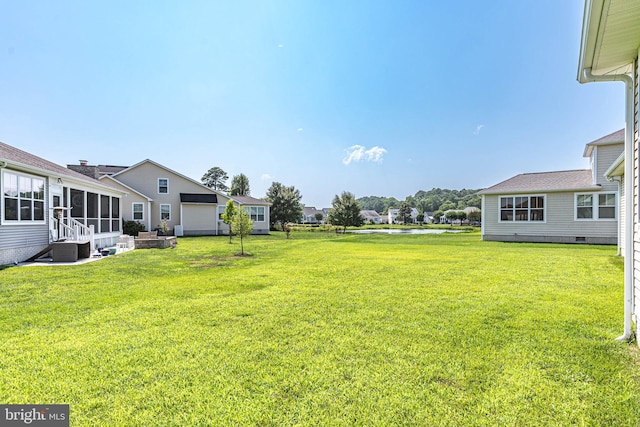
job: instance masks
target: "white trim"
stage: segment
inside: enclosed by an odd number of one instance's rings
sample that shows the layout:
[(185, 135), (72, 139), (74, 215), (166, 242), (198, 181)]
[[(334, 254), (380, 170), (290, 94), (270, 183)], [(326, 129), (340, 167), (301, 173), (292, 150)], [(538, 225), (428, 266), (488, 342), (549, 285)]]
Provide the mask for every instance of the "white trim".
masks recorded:
[[(266, 207), (264, 206), (243, 206), (243, 209), (246, 210), (249, 215), (250, 219), (255, 222), (265, 222), (266, 216)], [(254, 209), (253, 208), (257, 209), (257, 210), (262, 209), (262, 213), (263, 219), (258, 221), (257, 217), (258, 218), (260, 214), (256, 211), (256, 219), (251, 218), (251, 209)]]
[[(48, 181), (47, 177), (27, 173), (10, 169), (3, 169), (0, 174), (0, 224), (4, 226), (19, 225), (42, 225), (47, 223), (48, 215), (47, 209), (49, 193), (48, 188)], [(18, 193), (17, 197), (10, 199), (17, 199), (18, 207), (21, 199), (19, 196), (20, 190), (20, 177), (29, 178), (33, 186), (33, 179), (36, 179), (42, 181), (43, 199), (35, 199), (33, 196), (33, 188), (31, 188), (32, 197), (27, 199), (31, 201), (32, 212), (32, 216), (35, 216), (35, 210), (33, 207), (33, 201), (42, 201), (43, 219), (41, 220), (37, 220), (33, 219), (29, 220), (5, 220), (5, 196), (4, 192), (5, 176), (8, 174), (15, 175), (17, 179), (16, 185), (16, 189)]]
[(169, 208), (169, 218), (166, 219), (166, 221), (171, 221), (171, 204), (160, 204), (159, 207), (159, 211), (160, 215), (159, 217), (161, 222), (163, 220), (162, 215), (163, 214), (162, 209), (163, 206), (168, 206)]
[[(132, 202), (132, 220), (135, 221), (139, 221), (144, 222), (145, 215), (144, 214), (145, 209), (144, 208), (144, 203), (142, 202)], [(137, 205), (141, 205), (142, 207), (141, 214), (142, 212), (142, 218), (138, 219), (135, 218), (135, 214), (136, 212), (134, 206)]]
[[(170, 194), (169, 187), (169, 178), (164, 178), (160, 177), (158, 178), (157, 179), (157, 194), (166, 194), (166, 195)], [(161, 192), (160, 189), (160, 181), (162, 180), (166, 180), (166, 192)]]
[[(618, 221), (619, 215), (619, 197), (617, 191), (604, 191), (602, 192), (590, 192), (574, 193), (574, 221), (580, 222), (591, 221), (605, 222)], [(599, 195), (607, 195), (612, 193), (615, 197), (615, 201), (613, 206), (615, 214), (614, 213), (614, 218), (599, 218), (599, 210), (600, 206), (599, 199)], [(586, 196), (588, 195), (592, 196), (592, 218), (578, 218), (577, 214), (578, 210), (577, 200), (578, 196)]]

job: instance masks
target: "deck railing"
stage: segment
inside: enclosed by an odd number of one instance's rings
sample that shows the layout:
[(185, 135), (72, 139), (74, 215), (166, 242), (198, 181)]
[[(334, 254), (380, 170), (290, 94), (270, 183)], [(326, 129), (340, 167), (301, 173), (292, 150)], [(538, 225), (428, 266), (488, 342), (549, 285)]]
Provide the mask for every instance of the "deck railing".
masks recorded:
[(52, 240), (66, 240), (82, 242), (90, 241), (93, 248), (94, 234), (94, 229), (93, 225), (87, 226), (72, 218), (60, 218), (60, 220), (52, 217), (50, 220), (53, 225), (53, 233)]

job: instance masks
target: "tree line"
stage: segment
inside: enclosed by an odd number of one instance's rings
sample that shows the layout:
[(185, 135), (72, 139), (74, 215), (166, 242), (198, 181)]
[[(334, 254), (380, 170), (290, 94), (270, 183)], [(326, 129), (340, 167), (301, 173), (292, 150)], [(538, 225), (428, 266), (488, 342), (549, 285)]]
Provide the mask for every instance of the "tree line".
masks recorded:
[(422, 213), (439, 211), (444, 212), (448, 210), (461, 210), (467, 207), (481, 207), (481, 196), (477, 194), (480, 190), (473, 189), (452, 190), (448, 189), (434, 188), (428, 191), (420, 190), (415, 195), (406, 197), (404, 201), (400, 201), (392, 197), (369, 196), (362, 197), (357, 199), (364, 210), (373, 210), (381, 214), (387, 214), (389, 209), (396, 208), (400, 208), (403, 203), (416, 208)]
[[(357, 199), (352, 193), (343, 192), (340, 196), (336, 195), (332, 202), (332, 207), (327, 221), (333, 225), (345, 227), (362, 225), (365, 220), (360, 214), (360, 210), (374, 210), (383, 215), (388, 213), (389, 209), (396, 208), (400, 209), (398, 217), (405, 222), (410, 218), (412, 206), (420, 211), (417, 221), (422, 222), (427, 212), (434, 212), (434, 217), (438, 218), (449, 210), (461, 210), (470, 206), (480, 207), (482, 197), (477, 194), (479, 190), (464, 189), (456, 190), (434, 188), (428, 191), (419, 190), (414, 196), (407, 196), (403, 202), (391, 197), (368, 196)], [(292, 186), (287, 186), (274, 181), (267, 191), (265, 200), (271, 203), (270, 212), (270, 228), (274, 229), (279, 226), (284, 232), (288, 223), (298, 223), (302, 217), (303, 211), (302, 196), (299, 190)], [(229, 177), (227, 173), (219, 167), (212, 167), (202, 176), (201, 180), (204, 185), (217, 191), (227, 193), (231, 196), (250, 196), (249, 178), (242, 173), (233, 177), (230, 188), (226, 183)], [(451, 213), (450, 218), (454, 219)]]

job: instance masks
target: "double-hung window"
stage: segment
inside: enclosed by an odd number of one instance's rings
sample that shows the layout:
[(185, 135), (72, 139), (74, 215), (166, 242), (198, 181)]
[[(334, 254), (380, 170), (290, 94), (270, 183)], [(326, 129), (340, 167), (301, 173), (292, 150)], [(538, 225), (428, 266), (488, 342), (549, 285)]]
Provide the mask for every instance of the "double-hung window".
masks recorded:
[(44, 221), (44, 202), (45, 196), (44, 183), (44, 179), (11, 172), (3, 172), (3, 221), (32, 222)]
[(536, 195), (534, 196), (504, 196), (500, 197), (500, 222), (545, 222), (545, 195)]
[(144, 204), (142, 203), (133, 203), (132, 206), (132, 212), (133, 220), (138, 221), (143, 221), (144, 219)]
[(171, 205), (169, 204), (161, 204), (160, 207), (160, 220), (164, 220), (169, 221), (171, 220)]
[(616, 193), (587, 193), (583, 194), (575, 194), (575, 216), (576, 220), (613, 220), (617, 219), (617, 198)]
[(166, 178), (158, 178), (158, 193), (161, 194), (168, 194), (169, 192), (169, 180)]

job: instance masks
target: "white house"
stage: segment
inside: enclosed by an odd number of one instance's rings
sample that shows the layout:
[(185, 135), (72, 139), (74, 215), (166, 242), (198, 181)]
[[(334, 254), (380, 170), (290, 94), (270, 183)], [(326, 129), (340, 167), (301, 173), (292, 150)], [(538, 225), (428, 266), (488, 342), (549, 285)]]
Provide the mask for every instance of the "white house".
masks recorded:
[[(393, 208), (389, 208), (388, 211), (388, 222), (389, 224), (400, 223), (398, 219), (397, 219), (399, 211), (399, 209)], [(415, 208), (411, 208), (410, 221), (412, 223), (416, 223), (417, 221), (417, 216), (419, 215), (419, 211)]]
[(377, 211), (373, 210), (360, 210), (360, 215), (365, 218), (365, 223), (370, 224), (381, 224), (382, 222), (382, 217)]

